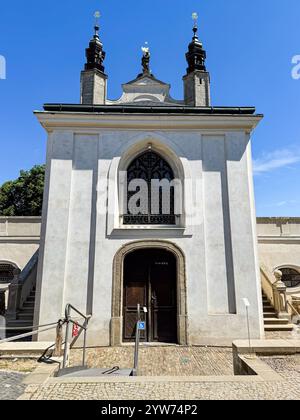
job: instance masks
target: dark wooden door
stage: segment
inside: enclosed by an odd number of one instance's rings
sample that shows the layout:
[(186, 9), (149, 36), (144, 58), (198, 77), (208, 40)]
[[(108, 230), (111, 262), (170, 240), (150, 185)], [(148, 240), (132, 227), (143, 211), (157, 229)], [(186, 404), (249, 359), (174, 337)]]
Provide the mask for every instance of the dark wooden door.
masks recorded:
[(157, 250), (153, 249), (133, 252), (126, 257), (124, 263), (124, 294), (123, 301), (124, 305), (123, 315), (124, 319), (123, 332), (123, 337), (124, 341), (133, 341), (135, 337), (135, 329), (137, 317), (137, 304), (147, 307), (148, 312), (146, 314), (142, 313), (142, 319), (146, 321), (146, 331), (141, 333), (141, 337), (143, 341), (177, 342), (177, 319), (176, 296), (176, 259), (172, 254), (163, 250)]
[(150, 268), (151, 288), (151, 322), (152, 326), (151, 331), (151, 341), (167, 342), (176, 342), (177, 329), (176, 290), (176, 261), (172, 254), (168, 253), (157, 253), (154, 257)]
[[(123, 331), (123, 337), (124, 341), (132, 341), (135, 337), (135, 330), (137, 318), (137, 304), (147, 307), (148, 305), (148, 281), (149, 271), (143, 254), (135, 255), (133, 253), (125, 258), (124, 265), (124, 294), (123, 298), (124, 306), (123, 318), (124, 316)], [(141, 334), (141, 339), (147, 339), (146, 332), (142, 331)]]

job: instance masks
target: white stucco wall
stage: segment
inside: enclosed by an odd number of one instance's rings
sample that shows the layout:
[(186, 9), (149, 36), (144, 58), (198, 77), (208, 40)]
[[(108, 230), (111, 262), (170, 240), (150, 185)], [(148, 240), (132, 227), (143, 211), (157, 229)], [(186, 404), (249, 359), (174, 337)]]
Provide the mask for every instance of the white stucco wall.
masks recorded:
[[(300, 272), (300, 218), (259, 218), (257, 222), (258, 236), (258, 244), (260, 263), (266, 266), (270, 272), (285, 267), (294, 268)], [(300, 288), (295, 289), (288, 289), (287, 292), (292, 295), (300, 295)]]
[[(89, 223), (84, 224), (86, 230), (80, 230), (84, 219), (89, 219), (90, 206), (82, 208), (83, 201), (91, 202), (90, 196), (83, 198), (79, 192), (83, 185), (95, 183), (88, 174), (77, 172), (73, 179), (73, 187), (77, 193), (73, 195), (73, 206), (77, 209), (73, 219), (73, 236), (69, 250), (66, 271), (67, 287), (58, 287), (56, 292), (55, 301), (59, 298), (59, 304), (54, 306), (56, 311), (60, 311), (66, 301), (76, 301), (81, 308), (93, 309), (94, 314), (91, 326), (92, 334), (97, 337), (101, 336), (101, 343), (107, 344), (109, 332), (107, 326), (110, 322), (111, 304), (111, 281), (112, 275), (111, 258), (123, 244), (128, 242), (128, 234), (131, 240), (150, 238), (158, 238), (158, 233), (154, 230), (148, 231), (146, 235), (138, 231), (115, 230), (105, 227), (101, 217), (93, 217), (91, 229)], [(204, 225), (198, 224), (197, 246), (187, 239), (191, 236), (182, 237), (182, 233), (168, 230), (159, 231), (159, 237), (177, 244), (183, 249), (187, 257), (187, 269), (189, 289), (193, 291), (188, 297), (189, 315), (197, 321), (190, 324), (190, 335), (192, 340), (208, 342), (208, 337), (200, 338), (197, 329), (202, 333), (210, 329), (210, 325), (207, 321), (207, 313), (209, 304), (212, 319), (221, 318), (225, 328), (232, 320), (230, 315), (224, 316), (224, 311), (228, 311), (227, 287), (226, 282), (218, 283), (223, 293), (219, 293), (214, 284), (208, 285), (204, 274), (211, 270), (213, 275), (218, 276), (218, 266), (225, 273), (225, 258), (221, 256), (221, 266), (220, 261), (215, 265), (216, 273), (213, 273), (214, 265), (210, 266), (211, 257), (204, 250), (205, 244)], [(257, 218), (257, 225), (259, 262), (271, 271), (284, 266), (297, 268), (300, 272), (300, 218)], [(0, 217), (0, 261), (10, 262), (22, 269), (27, 263), (39, 246), (41, 219), (26, 217), (12, 218)], [(90, 257), (80, 243), (88, 242), (91, 230), (96, 251), (90, 254), (95, 258), (95, 262), (88, 263)], [(111, 240), (101, 239), (96, 239), (95, 225), (101, 227), (102, 233), (106, 228), (110, 233)], [(79, 141), (78, 152), (95, 160), (98, 153), (94, 154), (89, 154), (88, 150), (82, 152), (82, 141), (81, 136)], [(203, 165), (198, 160), (194, 165), (193, 172), (199, 176), (203, 175)], [(102, 165), (101, 177), (112, 170), (113, 164), (107, 161), (107, 166)], [(204, 217), (203, 205), (197, 206), (199, 220)], [(80, 256), (72, 265), (71, 258), (78, 248)], [(95, 264), (95, 276), (86, 274), (90, 266)], [(287, 292), (292, 295), (300, 295), (300, 291), (292, 289)], [(193, 167), (193, 163), (186, 161), (184, 165), (185, 169)], [(214, 240), (222, 242), (220, 246), (225, 246), (221, 235)], [(191, 225), (184, 231), (193, 234), (193, 229)], [(207, 330), (203, 326), (201, 317), (205, 318), (207, 325)], [(56, 264), (53, 262), (52, 271), (56, 271)], [(94, 288), (94, 293), (87, 293), (90, 288)], [(92, 175), (96, 180), (98, 170)], [(213, 199), (209, 195), (206, 204)], [(199, 190), (200, 196), (205, 192)], [(209, 291), (214, 294), (208, 297)], [(97, 281), (91, 281), (94, 276)], [(57, 317), (57, 312), (51, 316)], [(208, 238), (207, 245), (212, 239)], [(203, 148), (199, 147), (200, 154)], [(224, 231), (224, 226), (219, 229)], [(84, 282), (80, 281), (84, 276)]]
[[(112, 299), (112, 261), (121, 246), (137, 239), (165, 239), (180, 247), (186, 257), (188, 330), (190, 344), (229, 343), (233, 338), (246, 338), (246, 321), (242, 298), (247, 297), (251, 303), (251, 325), (253, 337), (261, 337), (263, 333), (260, 284), (258, 272), (250, 148), (248, 130), (258, 121), (228, 121), (223, 117), (222, 121), (204, 121), (198, 116), (188, 122), (191, 127), (186, 127), (188, 118), (172, 120), (168, 117), (154, 118), (120, 116), (113, 122), (114, 128), (105, 128), (105, 117), (80, 116), (72, 121), (73, 129), (61, 128), (67, 123), (60, 121), (59, 128), (51, 127), (48, 146), (47, 173), (42, 242), (37, 292), (36, 323), (42, 324), (55, 321), (62, 316), (66, 304), (70, 302), (82, 311), (93, 315), (89, 332), (89, 344), (109, 345)], [(117, 187), (103, 188), (101, 181), (111, 179), (112, 184), (117, 183), (117, 170), (111, 171), (114, 159), (119, 159), (119, 165), (129, 149), (141, 150), (149, 143), (173, 159), (176, 155), (175, 165), (183, 169), (184, 177), (195, 184), (192, 195), (186, 186), (184, 224), (175, 228), (122, 228), (115, 214), (102, 214), (103, 203), (108, 202), (110, 208), (118, 209), (117, 194), (110, 194), (111, 188), (117, 191)], [(47, 115), (40, 113), (39, 117), (44, 126), (49, 124), (59, 125)], [(46, 333), (39, 338), (50, 338)], [(76, 127), (83, 123), (86, 128)], [(208, 128), (210, 124), (218, 129)]]
[(22, 270), (39, 247), (41, 222), (41, 219), (37, 217), (0, 217), (0, 262), (10, 262)]

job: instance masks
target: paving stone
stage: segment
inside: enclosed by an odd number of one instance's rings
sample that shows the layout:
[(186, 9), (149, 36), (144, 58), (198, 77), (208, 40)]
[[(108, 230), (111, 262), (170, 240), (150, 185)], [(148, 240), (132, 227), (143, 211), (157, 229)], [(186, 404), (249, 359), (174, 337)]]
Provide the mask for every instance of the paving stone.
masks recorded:
[[(139, 376), (206, 376), (233, 375), (233, 361), (231, 348), (192, 347), (170, 346), (148, 346), (140, 348), (139, 365)], [(122, 368), (128, 368), (133, 367), (134, 348), (130, 346), (113, 348), (100, 348), (87, 350), (87, 363), (89, 367), (98, 368), (111, 368), (115, 366)], [(81, 364), (82, 353), (79, 349), (71, 352), (71, 366)]]
[[(140, 370), (140, 375), (148, 375), (147, 379), (137, 383), (133, 382), (118, 383), (113, 381), (103, 382), (77, 383), (75, 379), (72, 383), (66, 382), (49, 382), (42, 385), (31, 385), (27, 387), (24, 394), (24, 384), (20, 384), (25, 374), (5, 371), (0, 373), (0, 399), (16, 399), (23, 393), (24, 399), (39, 400), (152, 400), (175, 400), (179, 399), (198, 400), (300, 400), (300, 355), (263, 357), (261, 359), (283, 378), (277, 381), (239, 381), (222, 379), (212, 382), (207, 381), (189, 380), (188, 376), (211, 375), (232, 375), (232, 354), (229, 348), (214, 348), (192, 347), (168, 346), (164, 347), (141, 347)], [(87, 355), (90, 366), (108, 368), (115, 365), (122, 364), (131, 366), (133, 359), (133, 346), (112, 348), (89, 349)], [(71, 355), (72, 364), (80, 362), (82, 354), (80, 350), (74, 350)], [(165, 380), (156, 381), (152, 376), (165, 376)], [(177, 381), (176, 376), (186, 377), (186, 380)], [(167, 376), (173, 377), (172, 382)]]
[(139, 399), (144, 400), (175, 400), (179, 399), (190, 400), (274, 400), (300, 400), (300, 388), (292, 385), (292, 382), (284, 382), (276, 383), (272, 382), (258, 383), (247, 383), (235, 382), (227, 383), (223, 382), (217, 383), (210, 383), (206, 382), (192, 383), (163, 382), (157, 383), (131, 384), (127, 383), (117, 386), (113, 383), (92, 384), (94, 386), (67, 384), (60, 385), (56, 384), (47, 385), (40, 388), (35, 392), (31, 394), (30, 399), (35, 400), (118, 400), (135, 400)]
[[(172, 382), (167, 378), (158, 382), (149, 378), (138, 383), (133, 382), (119, 383), (115, 382), (93, 383), (49, 383), (42, 386), (31, 386), (27, 388), (26, 393), (28, 399), (37, 400), (135, 400), (176, 400), (180, 399), (191, 400), (300, 400), (300, 355), (281, 357), (262, 357), (263, 361), (273, 368), (281, 377), (281, 381), (254, 381), (248, 382), (234, 381), (228, 382), (220, 377), (220, 381), (215, 382), (197, 381), (177, 381), (176, 376)], [(186, 358), (194, 356), (196, 361), (199, 354), (203, 354), (203, 349), (192, 348), (190, 354), (183, 350)], [(227, 353), (223, 350), (217, 350), (209, 363), (218, 358), (218, 353)], [(206, 358), (211, 357), (214, 352), (212, 349), (207, 349)], [(202, 363), (206, 365), (207, 361)]]
[(281, 339), (286, 340), (300, 340), (300, 325), (295, 325), (293, 331), (279, 331), (267, 332), (265, 333), (266, 339), (277, 340)]
[(18, 372), (6, 371), (0, 371), (0, 400), (16, 400), (22, 395), (25, 390), (26, 386), (22, 382), (26, 374)]

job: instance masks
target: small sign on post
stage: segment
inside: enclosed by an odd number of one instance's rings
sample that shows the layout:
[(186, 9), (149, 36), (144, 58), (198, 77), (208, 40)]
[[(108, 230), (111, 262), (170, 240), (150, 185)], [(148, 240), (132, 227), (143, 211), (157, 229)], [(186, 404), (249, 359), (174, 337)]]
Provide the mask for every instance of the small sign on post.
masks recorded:
[(143, 321), (139, 321), (138, 324), (138, 329), (141, 331), (145, 331), (146, 329), (146, 323)]
[(79, 325), (76, 323), (73, 324), (72, 334), (72, 338), (75, 338), (79, 336)]

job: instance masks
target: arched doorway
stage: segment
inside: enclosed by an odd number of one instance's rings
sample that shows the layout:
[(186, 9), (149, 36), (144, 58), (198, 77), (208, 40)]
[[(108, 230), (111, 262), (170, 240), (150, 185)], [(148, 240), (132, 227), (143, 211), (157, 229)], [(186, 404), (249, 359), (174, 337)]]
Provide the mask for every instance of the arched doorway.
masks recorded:
[[(124, 342), (132, 340), (130, 332), (134, 326), (136, 315), (134, 307), (137, 297), (125, 295), (126, 291), (130, 294), (136, 294), (140, 299), (143, 293), (145, 303), (152, 299), (151, 291), (153, 290), (160, 295), (159, 302), (154, 302), (147, 319), (148, 327), (146, 339), (157, 341), (165, 340), (175, 342), (181, 345), (188, 345), (188, 333), (186, 280), (185, 257), (181, 250), (171, 242), (160, 240), (141, 240), (124, 245), (117, 253), (114, 259), (113, 270), (111, 337), (111, 346), (119, 346)], [(137, 284), (135, 288), (127, 290), (132, 273), (137, 277), (132, 279), (138, 284), (138, 269), (132, 269), (132, 264), (143, 256), (147, 261), (146, 268), (141, 273), (141, 285)], [(130, 320), (131, 324), (125, 332), (125, 305), (132, 309), (132, 315), (126, 315)], [(169, 277), (167, 283), (161, 286), (159, 279), (165, 275)], [(171, 325), (172, 336), (163, 332), (167, 329), (163, 324)], [(153, 279), (149, 277), (149, 270), (151, 274), (151, 266)], [(175, 333), (174, 330), (174, 318), (175, 320)], [(170, 265), (165, 265), (166, 261)], [(162, 315), (165, 310), (165, 316)]]
[(147, 312), (141, 314), (146, 324), (146, 330), (142, 332), (141, 340), (152, 342), (177, 343), (177, 304), (176, 281), (176, 257), (169, 251), (155, 248), (137, 250), (130, 253), (124, 259), (123, 305), (123, 341), (126, 342), (135, 340), (137, 312), (137, 304), (140, 304), (142, 308), (147, 308)]

